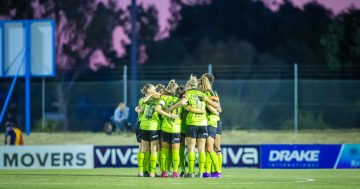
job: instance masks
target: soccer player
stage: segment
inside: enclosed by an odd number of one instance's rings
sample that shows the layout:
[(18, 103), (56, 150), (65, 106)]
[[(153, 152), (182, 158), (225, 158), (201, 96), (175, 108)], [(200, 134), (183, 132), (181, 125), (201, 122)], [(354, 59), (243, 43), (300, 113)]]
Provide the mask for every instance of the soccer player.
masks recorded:
[[(138, 104), (138, 105), (135, 109), (135, 110), (138, 114), (138, 119), (136, 123), (135, 128), (136, 139), (139, 146), (137, 155), (138, 161), (141, 157), (141, 149), (142, 151), (141, 145), (141, 136), (140, 125), (143, 114), (143, 110), (141, 113), (140, 110), (142, 109), (143, 105), (143, 98), (140, 98)], [(149, 175), (148, 169), (145, 168), (148, 166), (143, 166), (143, 163), (138, 163), (139, 174), (137, 175), (140, 177), (144, 177), (142, 176), (148, 177)]]
[[(188, 152), (189, 171), (186, 175), (186, 177), (191, 177), (191, 178), (195, 177), (194, 170), (196, 157), (195, 156), (195, 146), (197, 143), (198, 152), (199, 172), (198, 176), (202, 177), (204, 170), (206, 156), (205, 151), (205, 143), (208, 136), (207, 127), (207, 118), (205, 113), (205, 109), (208, 102), (216, 108), (217, 104), (212, 102), (207, 96), (207, 95), (202, 92), (198, 89), (198, 82), (197, 78), (191, 75), (189, 80), (186, 84), (188, 89), (185, 94), (183, 98), (185, 98), (188, 102), (187, 109), (189, 112), (186, 118), (186, 128), (187, 126), (186, 135), (186, 140)], [(202, 110), (204, 113), (193, 112), (190, 108), (196, 108)]]
[[(184, 177), (186, 173), (186, 166), (185, 151), (185, 147), (186, 129), (186, 117), (188, 113), (188, 111), (187, 110), (183, 108), (182, 110), (181, 117), (181, 125), (180, 134), (181, 132), (180, 141), (180, 146), (179, 150), (180, 164), (181, 172), (180, 177)], [(179, 86), (176, 90), (176, 94), (178, 97), (178, 98), (182, 99), (183, 95), (185, 94), (185, 90), (184, 86)]]
[[(218, 157), (218, 158), (219, 164), (218, 162), (219, 167), (219, 171), (221, 174), (222, 170), (222, 159), (221, 142), (222, 122), (220, 116), (219, 119), (217, 123), (216, 137), (214, 143), (214, 149)], [(213, 86), (213, 83), (215, 78), (214, 78), (213, 74), (209, 73), (204, 73), (202, 77), (204, 77), (208, 78), (209, 81), (212, 89)], [(220, 106), (220, 100), (218, 95), (215, 90), (214, 93), (213, 100), (218, 102)]]
[[(157, 160), (157, 153), (159, 142), (159, 133), (158, 133), (160, 125), (159, 124), (159, 116), (155, 109), (156, 105), (158, 104), (158, 100), (152, 98), (148, 98), (150, 99), (146, 101), (144, 98), (144, 103), (142, 108), (138, 111), (143, 113), (143, 115), (140, 123), (141, 135), (141, 152), (138, 159), (138, 163), (144, 166), (148, 165), (150, 160), (150, 177), (155, 177), (155, 172)], [(148, 97), (157, 92), (155, 87), (151, 84), (145, 84), (141, 92)], [(139, 167), (139, 176), (142, 177), (144, 172)]]
[[(207, 111), (206, 116), (207, 114), (208, 128), (208, 132), (209, 136), (206, 140), (206, 160), (205, 171), (203, 175), (204, 178), (208, 178), (212, 176), (217, 177), (221, 177), (219, 165), (218, 157), (215, 151), (214, 150), (214, 141), (216, 137), (217, 124), (218, 120), (220, 120), (219, 116), (219, 112), (221, 112), (221, 108), (219, 105), (218, 109), (216, 109), (209, 104), (207, 104)], [(214, 99), (215, 95), (211, 87), (211, 85), (207, 77), (201, 77), (200, 79), (199, 86), (200, 90), (205, 93), (208, 97), (214, 101), (217, 101)], [(213, 164), (215, 168), (214, 172), (211, 176), (211, 168)]]
[[(161, 96), (159, 103), (156, 107), (156, 111), (163, 116), (161, 127), (162, 136), (161, 139), (162, 152), (161, 155), (162, 173), (162, 177), (167, 177), (168, 165), (170, 166), (172, 161), (173, 168), (173, 172), (172, 177), (176, 178), (179, 177), (178, 171), (179, 161), (180, 136), (181, 117), (180, 117), (182, 109), (181, 107), (173, 110), (173, 111), (168, 113), (165, 110), (179, 102), (181, 100), (175, 96), (175, 91), (178, 85), (175, 80), (171, 80), (167, 86), (164, 91), (164, 95)], [(170, 149), (172, 153), (169, 153)], [(169, 160), (171, 156), (171, 161)]]

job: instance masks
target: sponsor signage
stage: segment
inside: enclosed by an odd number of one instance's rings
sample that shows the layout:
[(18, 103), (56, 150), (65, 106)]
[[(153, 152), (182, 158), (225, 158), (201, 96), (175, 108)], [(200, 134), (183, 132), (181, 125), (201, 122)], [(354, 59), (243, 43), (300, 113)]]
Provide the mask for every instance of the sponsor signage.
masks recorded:
[(0, 169), (84, 169), (93, 168), (93, 145), (74, 145), (52, 146), (20, 146), (12, 147), (6, 146), (0, 147)]
[(137, 167), (137, 158), (138, 146), (94, 146), (94, 166), (95, 168), (108, 167)]
[[(137, 158), (138, 146), (94, 146), (94, 168), (114, 167), (137, 167)], [(239, 145), (222, 145), (223, 163), (223, 167), (259, 167), (259, 145), (247, 145), (243, 146)]]
[(226, 167), (255, 167), (253, 168), (259, 167), (259, 154), (260, 150), (258, 145), (222, 145), (223, 162), (223, 166)]
[(345, 144), (342, 146), (341, 153), (338, 158), (337, 165), (336, 163), (336, 168), (360, 168), (360, 144)]
[(329, 168), (333, 168), (336, 162), (339, 152), (341, 148), (341, 145), (261, 145), (261, 160), (260, 167), (263, 168), (299, 169), (308, 169)]

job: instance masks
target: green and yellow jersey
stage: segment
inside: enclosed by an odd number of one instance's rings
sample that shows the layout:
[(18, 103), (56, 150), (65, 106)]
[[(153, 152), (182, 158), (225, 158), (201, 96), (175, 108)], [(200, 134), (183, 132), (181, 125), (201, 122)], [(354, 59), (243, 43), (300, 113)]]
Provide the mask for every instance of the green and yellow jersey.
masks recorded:
[[(143, 98), (140, 98), (138, 103), (138, 107), (140, 108), (143, 107)], [(142, 112), (143, 113), (138, 113), (138, 121), (140, 122), (144, 113)]]
[(181, 129), (180, 133), (185, 134), (186, 134), (186, 119), (188, 112), (188, 111), (183, 108), (182, 110), (181, 119), (181, 127), (180, 131)]
[(144, 110), (143, 114), (141, 118), (140, 128), (143, 130), (159, 130), (160, 128), (160, 123), (159, 125), (160, 120), (160, 116), (159, 115), (155, 110), (156, 105), (158, 105), (158, 100), (152, 98), (143, 104), (144, 106)]
[[(219, 115), (214, 114), (207, 109), (207, 113), (206, 114), (208, 123), (208, 127), (209, 126), (217, 127), (217, 123), (220, 119)], [(212, 91), (206, 91), (205, 93), (209, 99), (213, 100), (214, 101), (219, 102), (219, 98), (218, 98), (217, 94)]]
[[(188, 90), (184, 95), (184, 99), (185, 97), (188, 101), (188, 105), (194, 108), (200, 109), (201, 110), (205, 110), (206, 106), (205, 98), (207, 98), (206, 94), (198, 90)], [(187, 116), (186, 117), (186, 125), (189, 126), (207, 126), (207, 119), (206, 114), (201, 114), (197, 113), (189, 112)]]
[[(173, 119), (163, 116), (162, 117), (161, 130), (168, 133), (180, 133), (181, 129), (181, 121), (182, 107), (175, 109), (171, 112), (171, 114), (175, 114), (179, 117), (177, 119)], [(160, 98), (159, 103), (160, 104), (163, 110), (164, 110), (167, 108), (171, 107), (180, 101), (180, 99), (176, 97), (164, 95), (165, 96), (161, 96), (161, 100)]]

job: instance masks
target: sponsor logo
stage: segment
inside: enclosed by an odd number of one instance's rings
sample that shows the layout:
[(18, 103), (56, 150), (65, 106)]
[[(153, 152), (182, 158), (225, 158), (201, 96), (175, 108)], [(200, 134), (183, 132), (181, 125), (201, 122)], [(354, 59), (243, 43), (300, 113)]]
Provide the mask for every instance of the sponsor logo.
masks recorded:
[(83, 166), (86, 164), (85, 153), (81, 152), (73, 154), (74, 153), (70, 153), (64, 152), (65, 153), (60, 153), (54, 152), (56, 153), (26, 153), (22, 154), (14, 153), (3, 153), (3, 166), (6, 167), (16, 167), (20, 166), (25, 167), (30, 167), (35, 165), (39, 165), (42, 167), (49, 165), (53, 167), (58, 167), (75, 166)]
[(223, 160), (224, 166), (233, 167), (258, 167), (259, 163), (259, 147), (257, 146), (235, 146), (227, 145), (222, 147)]
[(95, 167), (133, 167), (137, 166), (137, 157), (138, 147), (133, 146), (129, 147), (123, 146), (115, 146), (111, 147), (111, 146), (107, 147), (106, 146), (102, 147), (94, 147), (94, 152), (95, 156), (94, 160), (95, 164)]
[(54, 168), (58, 169), (67, 168), (93, 168), (93, 156), (92, 152), (93, 147), (90, 145), (83, 145), (79, 146), (33, 146), (11, 147), (0, 147), (0, 168), (7, 169), (34, 169), (32, 168), (41, 169), (49, 169)]
[(275, 150), (271, 150), (269, 156), (269, 161), (273, 162), (274, 161), (281, 161), (290, 162), (296, 160), (294, 161), (300, 162), (304, 161), (309, 162), (315, 162), (319, 161), (319, 157), (320, 151), (318, 150), (292, 150), (294, 151), (286, 150), (279, 150), (281, 151)]
[(326, 168), (333, 168), (337, 158), (341, 145), (261, 145), (261, 164), (260, 162), (262, 168), (288, 168), (303, 169)]

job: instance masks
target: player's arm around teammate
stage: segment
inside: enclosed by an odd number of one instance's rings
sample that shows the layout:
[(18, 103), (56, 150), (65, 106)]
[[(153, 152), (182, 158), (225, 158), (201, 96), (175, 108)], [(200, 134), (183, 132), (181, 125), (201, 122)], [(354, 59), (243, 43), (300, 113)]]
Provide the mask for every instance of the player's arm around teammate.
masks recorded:
[[(207, 104), (207, 111), (208, 109), (206, 116), (207, 116), (208, 126), (207, 125), (209, 137), (206, 140), (206, 161), (205, 172), (202, 177), (213, 177), (218, 178), (222, 177), (220, 171), (218, 158), (216, 153), (214, 150), (214, 143), (216, 136), (217, 121), (220, 119), (219, 114), (215, 108), (209, 104)], [(204, 92), (208, 97), (210, 100), (213, 95), (214, 95), (212, 90), (211, 85), (207, 77), (204, 77), (200, 78), (199, 86), (200, 90)], [(211, 175), (211, 165), (214, 165), (215, 169), (213, 173)]]
[[(214, 143), (214, 149), (218, 157), (220, 174), (222, 171), (222, 159), (221, 142), (222, 124), (222, 122), (220, 117), (219, 115), (219, 119), (217, 122), (216, 137)], [(213, 101), (217, 102), (219, 105), (218, 109), (217, 110), (220, 114), (222, 111), (220, 102), (220, 98), (216, 92), (214, 90), (214, 96), (211, 97)], [(206, 73), (201, 77), (207, 77), (210, 83), (211, 87), (212, 89), (215, 77), (212, 75), (214, 74)]]
[[(161, 142), (162, 150), (161, 159), (163, 166), (162, 169), (162, 177), (167, 177), (168, 175), (166, 171), (173, 165), (173, 172), (172, 176), (175, 178), (179, 177), (178, 170), (180, 159), (179, 155), (180, 143), (180, 134), (181, 120), (180, 116), (181, 114), (182, 108), (174, 109), (172, 112), (168, 113), (164, 110), (168, 107), (172, 106), (178, 102), (179, 98), (175, 97), (175, 91), (178, 86), (174, 80), (171, 80), (167, 86), (164, 94), (158, 103), (160, 104), (156, 107), (156, 111), (165, 116), (162, 121), (161, 128), (162, 135)], [(169, 165), (169, 167), (165, 166), (164, 165)]]
[[(159, 126), (159, 114), (155, 111), (155, 107), (158, 102), (154, 99), (150, 99), (144, 103), (144, 114), (141, 121), (140, 125), (141, 133), (141, 152), (139, 160), (139, 164), (142, 164), (145, 168), (150, 161), (150, 176), (155, 178), (155, 173), (157, 158), (157, 153), (159, 141), (159, 136), (158, 132)], [(155, 92), (155, 87), (151, 84), (147, 84), (143, 87), (142, 92), (147, 96)], [(143, 173), (139, 171), (139, 177)]]
[[(206, 114), (201, 114), (189, 111), (189, 112), (186, 118), (186, 140), (188, 152), (189, 171), (186, 177), (194, 177), (195, 157), (195, 145), (197, 144), (198, 151), (199, 173), (198, 175), (201, 177), (204, 170), (206, 154), (205, 153), (205, 141), (208, 136), (207, 129), (207, 121)], [(207, 96), (202, 92), (198, 90), (198, 81), (196, 77), (190, 75), (190, 78), (186, 85), (187, 90), (183, 98), (186, 98), (188, 101), (188, 105), (194, 108), (205, 110)]]

